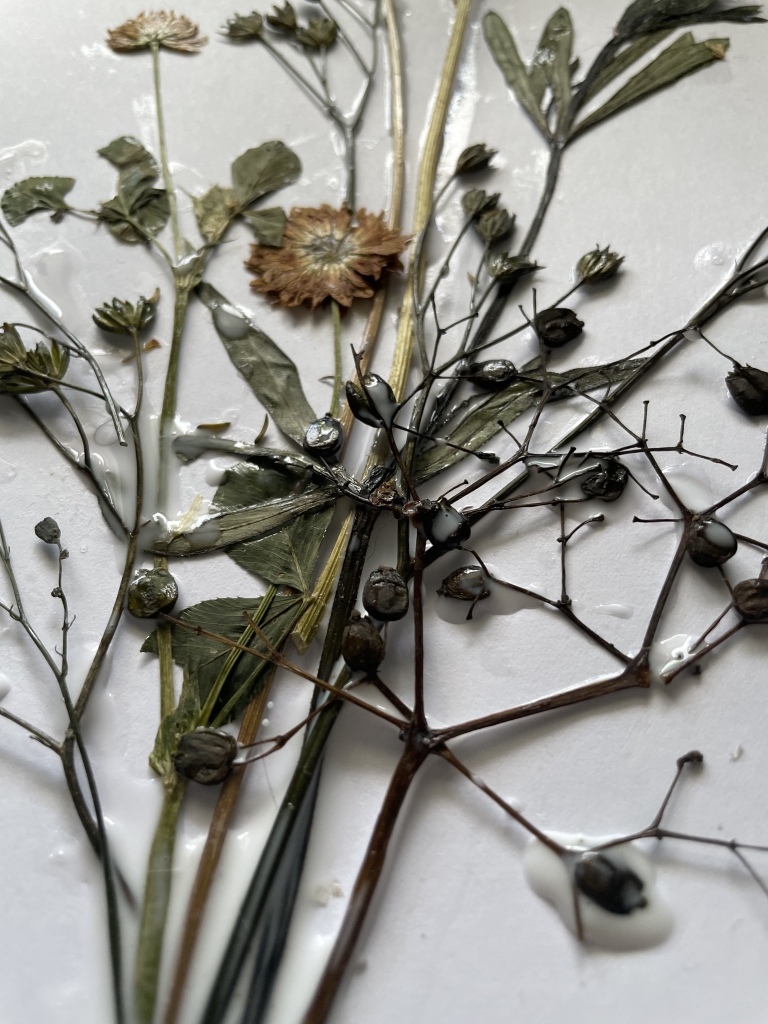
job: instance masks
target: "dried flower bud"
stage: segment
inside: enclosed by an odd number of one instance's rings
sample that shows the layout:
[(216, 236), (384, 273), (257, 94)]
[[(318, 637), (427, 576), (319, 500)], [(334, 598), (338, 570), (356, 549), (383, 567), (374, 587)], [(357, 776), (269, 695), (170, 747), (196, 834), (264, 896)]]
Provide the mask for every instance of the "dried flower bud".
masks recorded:
[(709, 568), (723, 564), (734, 555), (738, 547), (737, 540), (731, 530), (714, 516), (711, 516), (695, 521), (687, 548), (690, 557), (698, 565)]
[(573, 340), (582, 333), (584, 324), (571, 309), (564, 308), (552, 308), (543, 310), (535, 317), (533, 322), (535, 330), (543, 343), (550, 348), (559, 348)]
[(486, 260), (486, 267), (490, 275), (496, 280), (508, 281), (517, 279), (542, 268), (538, 264), (530, 262), (527, 258), (510, 256), (507, 252), (491, 253)]
[(171, 573), (161, 568), (138, 570), (128, 588), (127, 601), (128, 611), (137, 618), (151, 618), (156, 616), (162, 611), (170, 612), (178, 598), (178, 585)]
[(381, 566), (371, 573), (363, 589), (362, 600), (365, 610), (372, 616), (381, 621), (397, 621), (407, 614), (409, 606), (409, 595), (406, 583), (402, 576), (392, 567)]
[(266, 20), (271, 27), (279, 31), (291, 34), (296, 30), (298, 24), (297, 21), (295, 11), (290, 2), (286, 1), (282, 8), (276, 5), (274, 7), (274, 13), (267, 16)]
[(60, 543), (61, 535), (60, 529), (56, 521), (50, 517), (46, 517), (35, 525), (34, 530), (37, 537), (45, 543), (51, 545), (57, 545)]
[[(50, 349), (40, 340), (32, 351), (27, 351), (16, 328), (6, 322), (0, 332), (0, 394), (27, 394), (41, 392), (49, 389), (53, 383), (63, 378), (69, 365), (69, 350), (52, 339)], [(51, 382), (43, 378), (52, 378)]]
[(385, 651), (385, 645), (384, 640), (370, 618), (361, 616), (359, 612), (354, 611), (342, 634), (342, 655), (349, 668), (354, 671), (364, 671), (368, 676), (375, 677), (378, 667), (384, 659)]
[(328, 458), (335, 456), (341, 448), (343, 441), (343, 428), (339, 420), (333, 418), (330, 414), (326, 415), (312, 422), (306, 430), (303, 445), (306, 451), (311, 454)]
[(581, 489), (586, 496), (597, 498), (606, 502), (611, 502), (617, 500), (623, 492), (629, 480), (629, 474), (626, 468), (614, 459), (607, 459), (583, 478), (581, 482)]
[(506, 209), (499, 207), (482, 212), (475, 223), (475, 228), (479, 235), (486, 243), (490, 244), (500, 240), (509, 234), (512, 230), (515, 219), (514, 215), (510, 215)]
[(474, 608), (479, 601), (489, 597), (491, 593), (487, 586), (486, 578), (480, 566), (470, 565), (458, 569), (448, 575), (443, 581), (437, 592), (440, 595), (457, 600), (473, 602), (467, 615), (467, 620), (472, 620)]
[(610, 250), (608, 246), (603, 249), (596, 245), (596, 248), (583, 256), (578, 262), (576, 268), (576, 277), (579, 282), (587, 284), (595, 284), (613, 277), (618, 271), (625, 258)]
[(254, 11), (247, 15), (242, 15), (236, 14), (233, 18), (228, 19), (225, 29), (225, 33), (232, 39), (239, 41), (261, 38), (263, 31), (263, 19), (260, 13)]
[(152, 323), (155, 317), (155, 307), (159, 299), (160, 292), (157, 288), (153, 295), (148, 299), (141, 295), (135, 304), (114, 297), (112, 302), (96, 309), (93, 315), (93, 319), (97, 326), (108, 332), (129, 335), (143, 330)]
[(398, 404), (393, 391), (388, 382), (377, 374), (366, 374), (363, 378), (363, 387), (355, 380), (346, 381), (346, 395), (349, 406), (354, 416), (362, 422), (375, 427), (385, 426), (390, 427), (398, 410)]
[(493, 391), (501, 390), (512, 382), (518, 374), (516, 368), (510, 360), (504, 359), (494, 359), (476, 363), (471, 363), (463, 377), (484, 390)]
[(579, 891), (591, 899), (601, 907), (614, 914), (627, 915), (636, 909), (647, 906), (647, 899), (643, 894), (644, 883), (638, 875), (625, 865), (616, 863), (605, 854), (597, 852), (587, 852), (579, 855), (574, 867), (574, 880)]
[(304, 46), (313, 49), (319, 49), (330, 46), (335, 42), (337, 35), (337, 24), (326, 16), (309, 20), (307, 27), (297, 27), (295, 34), (297, 41)]
[(682, 768), (686, 764), (701, 764), (704, 760), (704, 756), (699, 750), (691, 750), (677, 759), (676, 763), (678, 768)]
[(732, 397), (743, 411), (750, 415), (756, 416), (768, 413), (768, 373), (762, 370), (751, 367), (734, 364), (733, 370), (729, 372), (725, 379), (726, 386)]
[(496, 155), (497, 151), (489, 148), (483, 143), (468, 146), (460, 155), (456, 165), (455, 174), (460, 175), (486, 169), (492, 158)]
[(436, 547), (444, 549), (458, 548), (471, 536), (471, 527), (465, 516), (451, 505), (445, 498), (440, 498), (438, 502), (430, 502), (423, 514), (422, 519), (424, 533), (429, 541)]
[(462, 198), (462, 207), (467, 217), (474, 217), (485, 211), (493, 209), (497, 204), (500, 197), (500, 193), (488, 194), (483, 189), (473, 189), (466, 193)]
[(741, 581), (733, 589), (733, 599), (735, 608), (746, 622), (768, 622), (768, 579), (755, 578)]
[(173, 757), (175, 769), (181, 775), (202, 785), (213, 785), (223, 781), (231, 774), (238, 748), (236, 740), (229, 734), (217, 729), (202, 727), (183, 735), (180, 739), (177, 751)]

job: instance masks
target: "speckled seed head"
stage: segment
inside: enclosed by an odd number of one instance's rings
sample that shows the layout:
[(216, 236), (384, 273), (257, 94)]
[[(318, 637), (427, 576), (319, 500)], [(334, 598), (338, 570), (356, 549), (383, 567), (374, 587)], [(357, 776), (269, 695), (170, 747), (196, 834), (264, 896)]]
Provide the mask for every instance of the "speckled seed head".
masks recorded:
[(613, 458), (603, 462), (591, 472), (582, 479), (581, 488), (584, 494), (588, 497), (598, 498), (606, 502), (611, 502), (617, 500), (623, 492), (629, 480), (628, 470)]
[(636, 909), (647, 906), (647, 900), (643, 893), (644, 884), (637, 874), (624, 865), (599, 852), (586, 852), (577, 859), (574, 868), (574, 879), (578, 890), (604, 909), (614, 914), (627, 915)]
[(364, 586), (362, 600), (365, 610), (372, 616), (381, 621), (397, 621), (407, 614), (409, 606), (409, 596), (407, 586), (402, 576), (393, 567), (381, 566), (371, 573)]
[(536, 331), (543, 344), (550, 348), (559, 348), (572, 341), (582, 333), (584, 324), (571, 309), (564, 308), (553, 308), (543, 310), (535, 317), (533, 323)]
[(342, 639), (342, 655), (348, 667), (354, 671), (362, 671), (370, 676), (374, 676), (385, 655), (385, 646), (384, 641), (370, 618), (361, 616), (359, 612), (354, 611), (343, 632)]
[(182, 736), (173, 759), (176, 771), (183, 776), (202, 785), (213, 785), (223, 781), (231, 774), (233, 762), (237, 754), (237, 742), (231, 735), (216, 729), (201, 727)]
[(447, 549), (460, 547), (471, 536), (471, 527), (469, 522), (463, 514), (452, 506), (445, 498), (441, 498), (423, 517), (423, 530), (427, 538), (435, 547)]
[(733, 599), (735, 608), (746, 622), (768, 622), (768, 579), (755, 578), (739, 582), (733, 589)]
[(741, 409), (749, 415), (755, 416), (768, 414), (768, 372), (748, 366), (734, 365), (734, 369), (727, 374), (725, 382), (729, 392)]
[(343, 441), (343, 430), (341, 422), (327, 414), (309, 424), (305, 433), (303, 445), (306, 451), (311, 454), (328, 458), (335, 456), (341, 448)]
[(141, 618), (153, 618), (162, 611), (169, 612), (178, 600), (178, 588), (175, 578), (167, 570), (159, 568), (139, 570), (128, 588), (127, 605), (132, 615)]
[(494, 359), (471, 364), (468, 369), (465, 378), (484, 390), (493, 391), (500, 390), (509, 385), (517, 375), (516, 367), (509, 359)]
[(719, 521), (715, 516), (702, 518), (695, 522), (688, 544), (688, 552), (692, 560), (700, 566), (709, 568), (724, 564), (728, 560), (735, 554), (738, 546), (737, 539), (729, 528)]

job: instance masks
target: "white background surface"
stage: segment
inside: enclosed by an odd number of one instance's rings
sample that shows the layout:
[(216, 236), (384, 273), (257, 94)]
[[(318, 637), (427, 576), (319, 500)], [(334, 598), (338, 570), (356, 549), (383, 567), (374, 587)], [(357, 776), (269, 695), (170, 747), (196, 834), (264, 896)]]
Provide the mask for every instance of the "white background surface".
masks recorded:
[[(334, 1024), (441, 1024), (578, 1021), (762, 1022), (767, 993), (768, 904), (733, 859), (716, 850), (666, 846), (656, 851), (660, 888), (675, 912), (676, 930), (664, 947), (616, 956), (578, 948), (559, 920), (527, 887), (521, 867), (525, 836), (443, 763), (428, 763), (414, 789), (354, 970), (333, 1012)], [(597, 241), (627, 255), (626, 270), (612, 287), (576, 301), (588, 330), (556, 366), (612, 359), (683, 323), (721, 281), (732, 259), (768, 219), (765, 149), (766, 27), (697, 27), (696, 37), (730, 36), (728, 58), (589, 133), (568, 152), (557, 193), (534, 254), (547, 268), (537, 280), (547, 302), (566, 289), (574, 262)], [(670, 807), (670, 827), (766, 843), (765, 630), (760, 626), (705, 663), (703, 674), (471, 738), (456, 746), (464, 759), (543, 828), (599, 835), (633, 830), (650, 820), (670, 780), (676, 757), (695, 746), (707, 755), (703, 771), (688, 778)], [(102, 1024), (110, 1016), (100, 879), (52, 757), (9, 723), (0, 723), (0, 876), (2, 883), (0, 1021)], [(72, 202), (88, 207), (113, 195), (114, 172), (94, 151), (119, 134), (134, 134), (156, 152), (149, 58), (116, 56), (103, 46), (105, 31), (138, 11), (112, 0), (66, 5), (37, 0), (20, 5), (4, 0), (0, 186), (32, 174), (71, 174), (78, 179)], [(213, 40), (201, 56), (162, 55), (170, 153), (180, 186), (194, 193), (226, 180), (230, 160), (247, 147), (278, 137), (300, 153), (302, 179), (274, 199), (286, 206), (341, 201), (338, 141), (261, 49), (228, 47), (215, 32), (232, 10), (226, 3), (195, 0), (184, 7)], [(79, 620), (72, 636), (84, 662), (101, 632), (118, 578), (118, 558), (92, 499), (9, 399), (0, 400), (0, 510), (36, 621), (55, 638), (52, 568), (31, 527), (44, 514), (57, 517), (70, 550), (67, 590)], [(331, 944), (399, 744), (386, 726), (347, 709), (333, 734), (288, 954), (275, 996), (269, 1024), (292, 1024)], [(428, 573), (427, 698), (433, 720), (446, 723), (514, 704), (609, 670), (613, 665), (552, 616), (534, 610), (453, 627), (434, 616), (434, 594), (448, 561)], [(155, 659), (137, 653), (145, 631), (126, 621), (115, 645), (112, 670), (95, 694), (86, 726), (118, 855), (138, 888), (161, 794), (145, 762), (158, 721)], [(89, 313), (112, 296), (163, 289), (157, 332), (165, 348), (148, 356), (150, 400), (158, 407), (171, 320), (170, 286), (162, 266), (142, 249), (121, 247), (104, 231), (74, 219), (55, 226), (38, 214), (15, 232), (23, 256), (86, 342), (105, 350)], [(675, 542), (672, 526), (631, 526), (632, 514), (664, 514), (634, 488), (607, 511), (610, 524), (573, 544), (570, 581), (578, 613), (628, 651), (636, 649)], [(744, 482), (759, 464), (764, 423), (744, 420), (726, 396), (723, 361), (700, 345), (685, 345), (621, 409), (636, 426), (647, 396), (653, 439), (674, 444), (679, 412), (688, 414), (688, 445), (740, 464), (736, 473), (708, 464), (697, 470), (718, 495)], [(492, 182), (525, 229), (536, 203), (545, 164), (540, 140), (504, 86), (477, 29), (484, 4), (476, 4), (446, 138), (449, 164), (468, 142), (483, 140), (501, 152)], [(217, 961), (220, 936), (248, 880), (297, 751), (290, 747), (250, 773), (217, 882), (183, 1020), (193, 1023)], [(327, 405), (327, 387), (316, 379), (331, 370), (330, 317), (276, 311), (247, 289), (245, 227), (211, 264), (208, 280), (245, 309), (302, 365), (305, 389), (318, 412)], [(179, 412), (190, 424), (237, 416), (234, 436), (250, 440), (263, 416), (197, 304), (192, 312), (182, 363)], [(452, 3), (401, 2), (408, 103), (408, 203), (412, 195), (419, 141), (444, 53)], [(557, 593), (557, 519), (546, 509), (486, 523), (472, 539), (506, 578)], [(7, 622), (0, 625), (1, 670), (13, 687), (5, 706), (57, 734), (64, 729), (63, 709), (38, 660)], [(724, 602), (722, 586), (711, 574), (685, 566), (659, 636), (700, 631)], [(360, 204), (384, 208), (388, 177), (385, 89), (378, 85), (360, 135)], [(221, 555), (180, 564), (183, 602), (260, 592), (258, 583)], [(761, 294), (719, 320), (711, 334), (742, 361), (766, 368), (766, 302)], [(178, 846), (178, 883), (169, 936), (170, 953), (216, 793), (197, 791), (187, 803)], [(590, 62), (622, 11), (614, 0), (572, 2), (577, 53)], [(550, 11), (531, 1), (498, 1), (528, 59)], [(276, 685), (270, 730), (278, 731), (301, 716), (308, 690), (287, 676)], [(410, 639), (405, 628), (391, 631), (385, 678), (408, 694)], [(765, 537), (761, 498), (738, 503), (726, 519), (741, 531)], [(121, 354), (104, 356), (118, 400), (130, 404), (134, 379)], [(182, 471), (180, 509), (206, 488), (203, 461)], [(729, 566), (732, 581), (757, 574), (759, 556), (742, 550)], [(375, 366), (386, 374), (395, 330), (386, 322)], [(381, 534), (370, 549), (373, 567), (390, 557), (390, 539)], [(359, 338), (363, 306), (345, 321), (345, 340)], [(631, 605), (628, 620), (604, 615), (599, 604)], [(2, 296), (3, 319), (23, 318), (17, 300)], [(531, 343), (518, 340), (501, 354), (523, 359)], [(456, 223), (455, 202), (439, 220), (448, 235)], [(189, 202), (181, 196), (188, 233), (195, 238)], [(89, 428), (105, 419), (92, 408)], [(594, 443), (617, 435), (601, 428)], [(325, 896), (337, 882), (345, 896)]]

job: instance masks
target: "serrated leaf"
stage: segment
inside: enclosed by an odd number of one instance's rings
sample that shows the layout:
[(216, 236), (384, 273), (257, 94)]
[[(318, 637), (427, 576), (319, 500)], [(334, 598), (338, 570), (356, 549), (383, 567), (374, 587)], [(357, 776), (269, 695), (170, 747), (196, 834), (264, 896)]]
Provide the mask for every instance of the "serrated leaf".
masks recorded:
[(297, 155), (280, 141), (272, 141), (255, 148), (250, 149), (236, 158), (231, 167), (233, 189), (237, 203), (244, 208), (269, 192), (293, 183), (297, 180), (301, 172), (301, 164)]
[(200, 232), (207, 242), (213, 243), (219, 241), (225, 232), (231, 221), (238, 211), (238, 206), (232, 189), (215, 185), (201, 197), (193, 197), (193, 205)]
[(98, 154), (107, 160), (119, 169), (133, 164), (142, 163), (149, 164), (157, 175), (158, 171), (156, 163), (152, 154), (138, 140), (131, 136), (124, 136), (115, 139), (107, 145), (98, 150)]
[[(445, 438), (452, 443), (460, 445), (472, 451), (479, 450), (500, 431), (499, 421), (507, 426), (535, 404), (541, 392), (541, 372), (535, 360), (532, 367), (523, 368), (527, 380), (519, 380), (474, 406)], [(567, 384), (572, 383), (581, 391), (590, 391), (612, 384), (619, 384), (639, 368), (645, 359), (630, 359), (618, 364), (578, 368), (562, 373), (549, 372), (552, 384), (565, 386), (559, 396), (565, 399), (576, 392), (568, 392)], [(467, 457), (466, 453), (452, 448), (439, 446), (428, 449), (419, 455), (416, 462), (416, 479), (419, 484)]]
[(529, 86), (539, 108), (543, 97), (546, 84), (550, 85), (558, 109), (558, 127), (562, 124), (567, 114), (570, 103), (570, 91), (571, 73), (570, 68), (573, 38), (573, 26), (569, 12), (561, 6), (552, 16), (547, 23), (540, 40), (532, 65), (529, 77)]
[(571, 133), (571, 139), (599, 122), (660, 89), (673, 84), (681, 78), (705, 67), (717, 60), (723, 59), (730, 44), (728, 39), (712, 39), (701, 42), (694, 41), (692, 33), (687, 32), (676, 40), (620, 89), (608, 101), (578, 124)]
[(261, 210), (246, 210), (243, 214), (249, 222), (255, 233), (260, 244), (275, 247), (282, 247), (287, 217), (283, 209), (278, 207)]
[(517, 98), (544, 136), (549, 139), (551, 135), (531, 86), (525, 66), (520, 57), (513, 37), (501, 17), (496, 12), (488, 11), (482, 20), (485, 39), (493, 57), (508, 84), (513, 90)]
[(296, 365), (268, 336), (254, 326), (211, 285), (204, 283), (197, 288), (197, 295), (212, 312), (215, 327), (234, 365), (242, 375), (279, 429), (298, 443), (302, 445), (307, 426), (317, 418), (304, 394)]
[(585, 93), (584, 102), (596, 95), (612, 81), (653, 48), (670, 35), (672, 29), (666, 29), (657, 32), (642, 36), (634, 40), (611, 59), (596, 77), (591, 86)]
[[(171, 631), (174, 661), (197, 679), (197, 715), (205, 702), (232, 647), (174, 624)], [(262, 599), (258, 597), (245, 598), (221, 598), (202, 602), (186, 609), (175, 617), (234, 641), (239, 641), (247, 622), (244, 613), (254, 617), (259, 611)], [(214, 718), (229, 704), (226, 720), (234, 718), (257, 691), (267, 662), (243, 653), (232, 669), (214, 707)], [(299, 597), (278, 596), (273, 598), (261, 623), (261, 628), (272, 644), (279, 645), (288, 633), (303, 604)], [(152, 633), (140, 648), (145, 652), (157, 654), (156, 633)], [(266, 648), (257, 637), (248, 644), (266, 653)], [(190, 711), (183, 720), (189, 722), (194, 705), (190, 699)]]
[(75, 179), (68, 177), (31, 177), (15, 183), (3, 193), (0, 203), (3, 213), (9, 224), (14, 227), (19, 225), (32, 213), (38, 210), (48, 210), (60, 215), (69, 208), (64, 197), (74, 187)]

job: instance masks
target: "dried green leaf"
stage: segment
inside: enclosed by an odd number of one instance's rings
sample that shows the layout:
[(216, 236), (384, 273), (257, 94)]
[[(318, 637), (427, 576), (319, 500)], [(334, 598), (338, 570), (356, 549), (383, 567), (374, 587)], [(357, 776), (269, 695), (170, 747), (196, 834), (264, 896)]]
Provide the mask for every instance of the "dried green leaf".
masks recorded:
[(596, 95), (612, 81), (626, 70), (634, 63), (670, 35), (671, 28), (641, 36), (631, 42), (610, 60), (605, 65), (586, 92), (584, 98), (585, 102)]
[(52, 340), (50, 348), (41, 340), (30, 352), (26, 349), (17, 330), (13, 325), (5, 323), (0, 331), (0, 394), (28, 394), (41, 392), (47, 390), (65, 375), (69, 365), (70, 354), (68, 349), (60, 345), (56, 340)]
[(284, 210), (280, 207), (275, 207), (262, 210), (244, 210), (244, 215), (249, 222), (257, 237), (259, 244), (276, 247), (282, 247), (287, 217)]
[(307, 428), (317, 417), (304, 395), (296, 365), (267, 335), (254, 326), (211, 285), (204, 283), (197, 288), (197, 295), (212, 312), (215, 327), (234, 365), (243, 376), (276, 425), (288, 436), (301, 445)]
[[(184, 676), (181, 693), (177, 707), (161, 721), (156, 736), (154, 747), (149, 757), (149, 765), (163, 780), (166, 785), (172, 783), (175, 778), (175, 770), (173, 756), (177, 749), (181, 736), (195, 728), (198, 721), (201, 706), (198, 675), (196, 665), (177, 662), (184, 665)], [(157, 653), (156, 634), (152, 633), (140, 650)], [(154, 641), (154, 646), (150, 646), (150, 641)]]
[(166, 225), (170, 211), (166, 191), (153, 186), (158, 176), (158, 167), (152, 155), (136, 140), (131, 137), (120, 137), (98, 152), (119, 168), (117, 195), (100, 206), (99, 216), (118, 239), (128, 244), (146, 243), (149, 237), (156, 235)]
[(484, 16), (483, 23), (484, 35), (492, 55), (509, 85), (513, 90), (517, 98), (544, 136), (549, 139), (551, 135), (530, 83), (526, 68), (520, 57), (512, 35), (502, 19), (496, 12), (490, 11)]
[(729, 0), (635, 0), (625, 11), (617, 27), (616, 34), (620, 37), (629, 38), (666, 29), (672, 30), (689, 25), (719, 22), (749, 23), (766, 21), (761, 16), (761, 5), (743, 5), (733, 6)]
[(301, 164), (297, 155), (280, 141), (272, 141), (255, 148), (250, 149), (236, 158), (231, 167), (232, 180), (235, 199), (241, 208), (246, 207), (267, 193), (291, 184), (297, 180), (301, 172)]
[(212, 243), (218, 242), (224, 234), (231, 221), (240, 210), (232, 189), (215, 185), (201, 197), (192, 197), (193, 205), (200, 232), (207, 242)]
[(570, 89), (571, 75), (570, 67), (573, 39), (573, 26), (569, 12), (561, 7), (552, 16), (545, 27), (531, 67), (529, 78), (529, 87), (539, 107), (543, 98), (546, 84), (550, 85), (557, 107), (558, 115), (557, 122), (559, 128), (564, 121), (570, 105), (571, 87)]
[(124, 136), (115, 139), (106, 146), (98, 150), (98, 154), (107, 160), (119, 169), (134, 164), (146, 164), (154, 168), (156, 174), (158, 170), (153, 156), (138, 140), (131, 136)]
[(676, 40), (628, 82), (602, 106), (579, 123), (572, 132), (571, 139), (599, 122), (656, 91), (672, 84), (681, 78), (724, 58), (730, 44), (727, 38), (712, 39), (701, 42), (694, 41), (692, 33), (687, 32)]
[(5, 217), (12, 227), (19, 225), (32, 213), (38, 210), (52, 211), (54, 220), (60, 219), (69, 208), (64, 197), (74, 187), (75, 179), (67, 177), (30, 177), (14, 184), (3, 193), (0, 206)]

